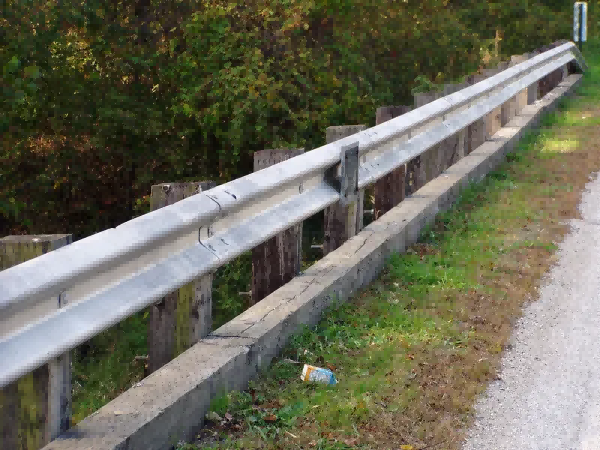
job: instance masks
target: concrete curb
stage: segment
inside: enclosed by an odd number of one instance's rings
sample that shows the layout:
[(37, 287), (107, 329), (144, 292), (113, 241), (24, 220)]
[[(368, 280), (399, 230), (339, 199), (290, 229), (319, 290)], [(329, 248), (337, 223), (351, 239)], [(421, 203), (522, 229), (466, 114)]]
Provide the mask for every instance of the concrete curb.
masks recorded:
[(402, 252), (417, 239), (422, 229), (433, 221), (437, 213), (449, 208), (459, 195), (460, 191), (470, 183), (479, 181), (502, 161), (507, 153), (512, 150), (524, 131), (537, 125), (542, 114), (555, 108), (560, 98), (571, 93), (581, 81), (581, 75), (571, 75), (536, 103), (524, 107), (520, 114), (483, 144), (348, 241), (278, 290), (220, 328), (46, 446), (44, 450), (88, 449), (93, 450), (157, 450), (170, 449), (180, 441), (193, 441), (213, 398), (223, 392), (246, 387), (249, 380), (281, 350), (289, 338), (304, 324), (312, 325), (318, 322), (324, 310), (335, 301), (344, 302), (359, 289), (369, 284), (383, 269), (389, 256), (395, 252)]

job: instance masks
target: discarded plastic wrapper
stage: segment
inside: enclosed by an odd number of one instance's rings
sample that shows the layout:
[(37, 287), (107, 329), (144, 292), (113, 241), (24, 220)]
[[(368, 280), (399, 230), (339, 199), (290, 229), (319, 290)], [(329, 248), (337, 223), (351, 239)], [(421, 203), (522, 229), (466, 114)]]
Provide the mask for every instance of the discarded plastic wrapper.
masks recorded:
[(333, 385), (337, 384), (337, 381), (332, 371), (325, 369), (305, 364), (302, 372), (301, 379), (306, 382), (310, 381)]

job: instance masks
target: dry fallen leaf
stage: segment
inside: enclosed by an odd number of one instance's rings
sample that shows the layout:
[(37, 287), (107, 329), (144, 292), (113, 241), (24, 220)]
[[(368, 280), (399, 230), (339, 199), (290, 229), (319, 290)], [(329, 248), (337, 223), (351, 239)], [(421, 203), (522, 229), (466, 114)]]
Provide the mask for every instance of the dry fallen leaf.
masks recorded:
[(357, 438), (353, 438), (351, 439), (346, 439), (343, 441), (345, 445), (352, 447), (356, 446), (358, 444), (358, 440)]
[(273, 414), (270, 414), (266, 416), (265, 415), (264, 419), (266, 422), (270, 422), (271, 423), (276, 421), (277, 420), (277, 416)]

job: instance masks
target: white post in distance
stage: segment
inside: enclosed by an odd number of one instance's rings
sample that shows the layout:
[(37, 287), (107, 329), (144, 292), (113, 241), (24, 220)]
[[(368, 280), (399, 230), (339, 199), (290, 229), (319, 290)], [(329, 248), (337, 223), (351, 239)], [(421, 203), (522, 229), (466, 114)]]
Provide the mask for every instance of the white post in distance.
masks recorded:
[(574, 42), (578, 43), (579, 48), (581, 51), (584, 42), (587, 40), (587, 28), (586, 24), (587, 20), (587, 2), (575, 2), (574, 7), (573, 26)]

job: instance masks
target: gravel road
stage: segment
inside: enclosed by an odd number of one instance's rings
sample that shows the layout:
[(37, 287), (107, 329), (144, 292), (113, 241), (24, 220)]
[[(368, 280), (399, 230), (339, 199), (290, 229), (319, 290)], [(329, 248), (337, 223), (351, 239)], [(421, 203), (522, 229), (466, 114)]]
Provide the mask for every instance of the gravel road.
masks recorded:
[(596, 176), (590, 178), (580, 206), (583, 220), (570, 220), (571, 230), (557, 252), (558, 260), (542, 282), (539, 299), (526, 308), (513, 333), (511, 340), (512, 347), (503, 355), (500, 379), (492, 383), (476, 405), (476, 420), (462, 450), (600, 450), (600, 177)]

